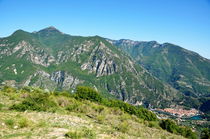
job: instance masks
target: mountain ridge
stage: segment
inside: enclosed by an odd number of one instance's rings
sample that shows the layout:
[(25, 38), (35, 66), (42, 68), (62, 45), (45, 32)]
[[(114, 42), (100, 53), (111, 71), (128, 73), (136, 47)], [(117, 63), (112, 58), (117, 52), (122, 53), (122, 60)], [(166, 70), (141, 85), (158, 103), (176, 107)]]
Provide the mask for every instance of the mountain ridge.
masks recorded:
[[(188, 71), (188, 67), (186, 70), (174, 70), (172, 63), (180, 63), (183, 59), (176, 61), (176, 57), (183, 56), (186, 57), (190, 56), (204, 62), (209, 60), (201, 57), (200, 55), (194, 52), (186, 50), (179, 46), (168, 43), (160, 44), (155, 41), (145, 42), (147, 41), (135, 41), (123, 39), (117, 41), (97, 36), (86, 37), (78, 36), (74, 36), (62, 33), (57, 29), (53, 27), (48, 27), (37, 32), (27, 32), (22, 30), (18, 30), (8, 37), (0, 38), (0, 70), (0, 81), (2, 85), (8, 85), (20, 87), (23, 86), (35, 86), (51, 90), (67, 90), (72, 91), (78, 85), (84, 85), (93, 86), (102, 92), (107, 96), (117, 98), (135, 105), (143, 105), (147, 107), (172, 107), (181, 106), (199, 109), (200, 107), (206, 111), (206, 106), (203, 104), (208, 104), (208, 99), (202, 97), (208, 97), (208, 88), (200, 88), (196, 86), (200, 91), (194, 89), (194, 82), (191, 82), (191, 77), (199, 77), (197, 81), (208, 85), (208, 81), (203, 78), (203, 73), (208, 76), (208, 72), (205, 71), (199, 72), (193, 76), (189, 76), (187, 72), (180, 74), (179, 72)], [(166, 57), (169, 52), (171, 56), (177, 51), (175, 58)], [(188, 58), (185, 62), (195, 61)], [(154, 53), (157, 58), (151, 59)], [(182, 79), (184, 74), (187, 78)], [(164, 54), (160, 57), (158, 54)], [(177, 69), (180, 67), (176, 65)], [(173, 61), (167, 61), (171, 59)]]
[[(160, 45), (168, 44), (172, 46), (176, 46), (184, 49), (187, 51), (191, 52), (197, 55), (198, 55), (203, 58), (210, 61), (210, 59), (204, 56), (203, 56), (200, 54), (192, 50), (188, 49), (176, 44), (170, 42), (166, 42), (160, 43), (158, 41), (154, 40), (150, 40), (146, 41), (145, 39), (145, 41), (135, 40), (123, 38), (121, 39), (112, 39), (105, 37), (108, 42), (109, 40), (109, 42), (114, 44), (118, 41), (118, 42), (121, 41), (125, 41), (136, 44), (143, 43), (149, 43), (147, 42), (152, 43), (157, 43), (155, 44), (162, 46)], [(114, 41), (115, 43), (113, 43)]]
[(128, 55), (131, 56), (134, 61), (138, 64), (142, 66), (150, 72), (154, 76), (161, 80), (161, 81), (170, 84), (174, 88), (187, 97), (187, 99), (183, 100), (185, 106), (189, 107), (193, 107), (199, 109), (207, 114), (207, 116), (210, 111), (208, 106), (210, 90), (210, 60), (199, 55), (198, 53), (188, 50), (176, 45), (168, 43), (160, 44), (154, 41), (148, 42), (137, 41), (127, 40), (121, 39), (123, 40), (111, 40), (107, 39), (112, 43), (119, 49), (123, 51)]
[[(141, 65), (143, 66), (157, 77), (162, 80), (168, 82), (172, 81), (173, 80), (171, 76), (175, 76), (171, 74), (177, 74), (177, 72), (182, 72), (178, 74), (180, 75), (178, 76), (187, 76), (187, 79), (191, 78), (190, 77), (187, 72), (188, 71), (193, 75), (200, 79), (200, 83), (202, 78), (209, 80), (209, 76), (208, 72), (210, 69), (210, 60), (204, 58), (197, 53), (192, 51), (190, 51), (179, 46), (175, 45), (169, 43), (159, 44), (155, 42), (138, 42), (129, 40), (127, 44), (125, 40), (120, 40), (118, 41), (111, 41), (119, 48), (123, 50), (133, 58)], [(186, 66), (191, 66), (190, 69)], [(182, 64), (183, 61), (186, 64)], [(205, 67), (201, 67), (201, 66), (205, 65)], [(177, 70), (179, 71), (174, 71)], [(176, 88), (174, 85), (173, 86)]]
[[(16, 33), (8, 37), (1, 39), (0, 46), (1, 44), (0, 51), (1, 55), (0, 60), (2, 64), (0, 66), (1, 71), (0, 76), (4, 85), (10, 84), (17, 86), (37, 86), (46, 89), (54, 90), (55, 89), (61, 90), (63, 89), (67, 90), (75, 87), (80, 84), (85, 85), (94, 86), (105, 94), (114, 96), (127, 102), (135, 104), (143, 104), (149, 106), (157, 106), (162, 107), (176, 104), (167, 100), (172, 100), (177, 103), (181, 102), (182, 95), (178, 93), (175, 89), (163, 83), (154, 77), (142, 67), (134, 63), (130, 57), (125, 55), (117, 48), (111, 44), (104, 38), (97, 36), (89, 37), (73, 36), (61, 33), (55, 29), (49, 27), (35, 33), (30, 33), (18, 30), (19, 34)], [(159, 98), (155, 100), (154, 97)]]

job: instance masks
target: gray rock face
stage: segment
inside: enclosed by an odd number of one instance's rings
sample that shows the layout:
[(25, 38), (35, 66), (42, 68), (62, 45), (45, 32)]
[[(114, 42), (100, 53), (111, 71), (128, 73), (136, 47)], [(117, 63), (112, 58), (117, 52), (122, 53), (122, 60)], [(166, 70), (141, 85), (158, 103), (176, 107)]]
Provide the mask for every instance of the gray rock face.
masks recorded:
[(53, 72), (50, 76), (50, 80), (54, 81), (56, 84), (62, 88), (71, 89), (69, 88), (74, 88), (79, 84), (83, 82), (84, 81), (81, 81), (78, 79), (68, 74), (64, 71), (55, 71), (57, 72)]
[(82, 65), (81, 68), (82, 70), (86, 70), (86, 69), (93, 73), (95, 73), (97, 77), (106, 75), (110, 75), (116, 73), (117, 71), (117, 66), (113, 60), (111, 59), (106, 59), (108, 58), (101, 56), (103, 57), (99, 58), (95, 56), (94, 55), (93, 61), (91, 61)]
[[(26, 44), (22, 46), (22, 50), (19, 54), (18, 57), (20, 57), (20, 58), (24, 56), (26, 56), (28, 60), (30, 60), (32, 63), (40, 65), (47, 67), (52, 63), (56, 62), (55, 61), (55, 58), (51, 55), (46, 52), (46, 50), (38, 48), (33, 46), (29, 43), (25, 42), (24, 44)], [(19, 48), (18, 50), (20, 49), (20, 45), (18, 48)], [(15, 48), (17, 48), (16, 46)]]
[(58, 72), (53, 72), (50, 77), (51, 80), (57, 83), (57, 84), (62, 86), (63, 83), (65, 79), (65, 72), (63, 71), (56, 71)]
[(42, 87), (51, 90), (53, 90), (57, 88), (63, 88), (67, 89), (74, 88), (79, 84), (84, 82), (83, 81), (78, 79), (77, 78), (70, 75), (64, 71), (59, 71), (53, 72), (50, 74), (44, 71), (38, 71), (32, 75), (25, 81), (24, 86), (33, 86)]
[(56, 62), (55, 61), (55, 58), (51, 55), (49, 54), (43, 49), (32, 45), (28, 42), (24, 40), (22, 40), (16, 45), (13, 44), (15, 43), (1, 44), (2, 47), (0, 47), (0, 53), (1, 55), (10, 56), (16, 53), (17, 53), (17, 58), (27, 57), (27, 61), (28, 60), (35, 64), (41, 65), (47, 67), (52, 63)]
[[(87, 62), (82, 65), (81, 68), (83, 70), (89, 70), (89, 72), (94, 73), (95, 73), (98, 78), (100, 76), (111, 75), (117, 72), (118, 70), (117, 64), (115, 62), (114, 58), (116, 57), (118, 57), (113, 54), (112, 54), (111, 50), (106, 47), (104, 43), (100, 42), (100, 45), (94, 48)], [(112, 56), (114, 57), (111, 57)]]

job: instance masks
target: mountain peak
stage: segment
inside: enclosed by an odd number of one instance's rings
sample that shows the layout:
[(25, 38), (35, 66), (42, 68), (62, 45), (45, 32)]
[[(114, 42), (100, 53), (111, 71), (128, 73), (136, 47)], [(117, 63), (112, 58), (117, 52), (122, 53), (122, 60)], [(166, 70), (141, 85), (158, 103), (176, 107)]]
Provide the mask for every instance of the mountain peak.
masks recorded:
[(48, 33), (46, 34), (53, 33), (62, 33), (63, 35), (63, 33), (53, 26), (49, 26), (49, 27), (43, 29), (37, 32), (40, 33)]
[(16, 30), (13, 34), (21, 33), (25, 32), (25, 31), (21, 29), (17, 29), (19, 30)]
[(57, 29), (53, 26), (50, 26), (44, 29), (53, 30), (59, 30)]
[(28, 34), (29, 33), (21, 29), (19, 29), (15, 31), (12, 35), (13, 36), (20, 36)]

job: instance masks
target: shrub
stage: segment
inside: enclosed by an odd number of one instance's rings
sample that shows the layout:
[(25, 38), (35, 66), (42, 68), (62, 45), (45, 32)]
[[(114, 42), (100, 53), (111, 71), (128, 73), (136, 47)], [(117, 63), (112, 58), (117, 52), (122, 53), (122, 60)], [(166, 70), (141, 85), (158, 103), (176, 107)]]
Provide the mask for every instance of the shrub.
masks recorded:
[(37, 111), (46, 111), (51, 109), (57, 106), (57, 104), (53, 101), (49, 99), (49, 95), (45, 93), (33, 93), (29, 95), (30, 96), (24, 99), (26, 100), (24, 100), (20, 103), (12, 105), (10, 108), (11, 109), (19, 111), (24, 111), (28, 110)]
[(152, 128), (155, 128), (160, 129), (159, 123), (156, 121), (149, 121), (148, 126)]
[(189, 127), (181, 127), (181, 129), (182, 129), (186, 132), (182, 132), (186, 134), (179, 134), (187, 138), (193, 139), (197, 139), (198, 138), (196, 133), (192, 131)]
[(82, 138), (82, 136), (79, 132), (75, 131), (70, 131), (66, 133), (65, 136), (65, 137), (73, 139), (78, 139)]
[(91, 139), (95, 139), (96, 137), (95, 133), (91, 130), (86, 128), (84, 129), (83, 129), (79, 131), (70, 131), (65, 134), (65, 137), (75, 139), (86, 138)]
[(30, 125), (30, 121), (29, 120), (25, 118), (21, 118), (18, 122), (19, 127), (21, 128), (28, 127)]
[(4, 92), (11, 93), (15, 93), (17, 90), (14, 88), (8, 86), (4, 86), (3, 91)]
[(102, 102), (102, 98), (100, 94), (94, 89), (87, 87), (79, 86), (78, 88), (77, 86), (76, 93), (76, 98), (79, 99), (79, 98), (81, 99), (92, 100), (90, 101), (100, 102), (98, 103)]
[(116, 127), (116, 130), (121, 131), (119, 132), (126, 133), (128, 131), (129, 127), (128, 123), (126, 122), (128, 121), (125, 121), (121, 123)]
[(69, 97), (73, 97), (73, 94), (70, 93), (66, 91), (58, 92), (56, 91), (52, 93), (54, 94), (52, 95), (57, 96), (62, 96)]
[(161, 124), (160, 122), (160, 127), (172, 133), (177, 133), (178, 129), (178, 127), (175, 122), (172, 121), (172, 120), (166, 119), (168, 120), (162, 120)]
[(7, 126), (12, 127), (14, 126), (15, 122), (13, 119), (8, 119), (4, 121)]
[(91, 107), (98, 113), (102, 113), (104, 110), (105, 109), (104, 106), (98, 105), (95, 106), (95, 105)]
[(71, 111), (69, 112), (76, 111), (77, 111), (77, 109), (79, 106), (80, 105), (76, 103), (74, 104), (68, 105), (66, 108), (66, 110)]
[(200, 138), (203, 139), (209, 139), (210, 137), (210, 129), (206, 128), (202, 130)]
[(97, 114), (96, 119), (98, 122), (99, 123), (103, 123), (105, 120), (105, 115), (98, 115)]
[(136, 115), (139, 118), (149, 121), (156, 121), (158, 120), (155, 114), (151, 112), (144, 108), (138, 107), (136, 107), (130, 104), (124, 102), (120, 100), (112, 100), (108, 101), (102, 101), (106, 103), (103, 104), (110, 107), (117, 107), (126, 112), (132, 115)]
[(177, 125), (174, 121), (168, 119), (166, 120), (162, 120), (160, 123), (160, 127), (163, 129), (168, 131), (169, 132), (181, 135), (187, 138), (193, 139), (197, 139), (197, 136), (190, 128), (186, 127), (181, 127)]

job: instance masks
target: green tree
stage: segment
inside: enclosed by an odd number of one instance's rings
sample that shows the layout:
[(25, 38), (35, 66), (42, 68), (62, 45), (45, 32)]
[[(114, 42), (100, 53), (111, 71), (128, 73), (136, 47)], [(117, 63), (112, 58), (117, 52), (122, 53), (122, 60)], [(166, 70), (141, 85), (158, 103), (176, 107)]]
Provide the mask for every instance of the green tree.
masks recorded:
[(208, 128), (204, 128), (206, 129), (202, 130), (200, 138), (203, 139), (210, 139), (210, 129)]

